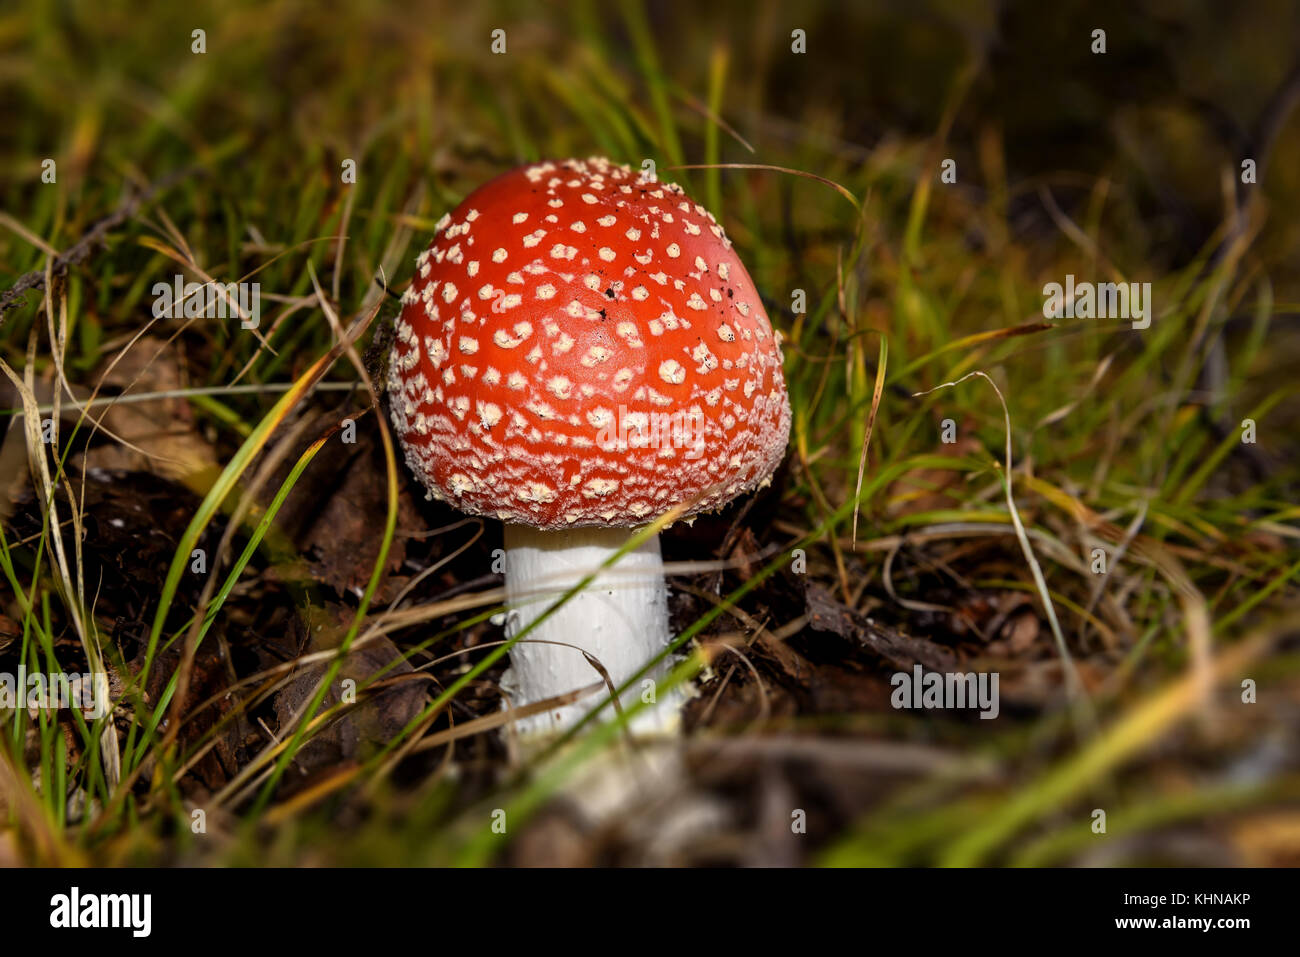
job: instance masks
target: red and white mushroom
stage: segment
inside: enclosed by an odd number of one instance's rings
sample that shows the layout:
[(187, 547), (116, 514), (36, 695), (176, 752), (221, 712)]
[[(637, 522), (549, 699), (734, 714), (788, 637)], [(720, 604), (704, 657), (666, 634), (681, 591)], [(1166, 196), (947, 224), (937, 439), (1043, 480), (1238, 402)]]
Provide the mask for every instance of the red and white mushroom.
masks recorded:
[[(436, 238), (420, 257), (397, 324), (389, 375), (391, 414), (409, 466), (431, 495), (466, 513), (503, 520), (510, 635), (531, 623), (561, 593), (625, 545), (630, 531), (687, 502), (690, 514), (715, 509), (768, 482), (786, 447), (791, 419), (779, 343), (749, 275), (714, 217), (674, 186), (599, 158), (539, 163), (510, 171), (476, 190), (440, 222)], [(661, 552), (654, 537), (633, 551), (514, 646), (506, 686), (517, 707), (600, 682), (584, 650), (620, 685), (664, 649), (670, 637)], [(593, 697), (523, 722), (526, 730), (567, 727), (597, 702)], [(671, 726), (678, 702), (660, 694), (652, 725)], [(629, 706), (643, 697), (638, 686), (624, 700)]]

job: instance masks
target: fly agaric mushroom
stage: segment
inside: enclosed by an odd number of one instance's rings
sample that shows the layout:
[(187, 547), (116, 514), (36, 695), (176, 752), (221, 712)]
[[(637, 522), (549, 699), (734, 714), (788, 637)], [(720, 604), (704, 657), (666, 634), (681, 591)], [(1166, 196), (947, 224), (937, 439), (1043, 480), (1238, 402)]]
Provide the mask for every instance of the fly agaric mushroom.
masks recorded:
[[(714, 217), (678, 188), (599, 158), (535, 164), (513, 170), (477, 189), (440, 222), (433, 244), (417, 258), (418, 273), (402, 299), (389, 370), (391, 416), (409, 467), (430, 494), (463, 512), (503, 520), (509, 635), (531, 624), (555, 598), (624, 547), (630, 532), (682, 504), (688, 515), (717, 508), (767, 483), (785, 451), (791, 418), (779, 344), (750, 277)], [(665, 648), (671, 637), (660, 547), (654, 536), (627, 554), (513, 646), (505, 686), (517, 708), (601, 682), (590, 655), (619, 687)], [(525, 731), (564, 729), (592, 707), (588, 699), (518, 722)], [(650, 726), (664, 729), (675, 722), (678, 700), (659, 695)], [(622, 702), (629, 706), (643, 698), (641, 687), (633, 687)]]

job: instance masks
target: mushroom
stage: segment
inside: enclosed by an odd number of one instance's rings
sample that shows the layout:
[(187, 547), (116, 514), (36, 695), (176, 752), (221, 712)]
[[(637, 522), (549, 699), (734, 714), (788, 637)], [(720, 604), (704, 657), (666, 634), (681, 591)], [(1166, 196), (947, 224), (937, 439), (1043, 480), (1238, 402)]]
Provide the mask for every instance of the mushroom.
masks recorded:
[[(430, 494), (465, 513), (502, 520), (509, 636), (528, 626), (561, 594), (623, 549), (633, 530), (682, 505), (684, 517), (713, 509), (768, 483), (787, 445), (791, 414), (782, 371), (782, 351), (751, 279), (715, 218), (674, 186), (601, 158), (538, 163), (513, 170), (479, 188), (439, 222), (434, 240), (420, 256), (396, 326), (388, 380), (392, 419), (409, 467)], [(517, 707), (604, 683), (596, 662), (617, 688), (642, 669), (671, 641), (663, 564), (657, 536), (625, 554), (514, 646), (503, 686)], [(649, 695), (642, 683), (630, 688), (621, 703), (653, 702), (637, 729), (669, 729), (677, 722), (680, 694)], [(587, 697), (516, 722), (525, 733), (568, 728), (592, 707), (598, 686)], [(663, 662), (648, 678), (659, 683), (667, 670)]]

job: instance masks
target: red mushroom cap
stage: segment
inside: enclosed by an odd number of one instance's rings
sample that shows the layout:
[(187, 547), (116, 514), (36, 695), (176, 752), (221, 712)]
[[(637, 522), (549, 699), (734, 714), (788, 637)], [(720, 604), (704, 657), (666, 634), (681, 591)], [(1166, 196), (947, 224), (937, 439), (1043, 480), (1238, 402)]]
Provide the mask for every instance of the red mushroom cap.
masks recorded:
[(511, 171), (477, 189), (440, 222), (437, 238), (417, 260), (418, 273), (403, 298), (388, 376), (393, 421), (411, 469), (431, 493), (463, 511), (549, 529), (588, 525), (639, 526), (681, 503), (698, 499), (691, 512), (714, 509), (766, 482), (784, 454), (791, 419), (779, 344), (752, 281), (715, 219), (674, 185), (638, 176), (627, 167), (596, 158), (536, 164)]

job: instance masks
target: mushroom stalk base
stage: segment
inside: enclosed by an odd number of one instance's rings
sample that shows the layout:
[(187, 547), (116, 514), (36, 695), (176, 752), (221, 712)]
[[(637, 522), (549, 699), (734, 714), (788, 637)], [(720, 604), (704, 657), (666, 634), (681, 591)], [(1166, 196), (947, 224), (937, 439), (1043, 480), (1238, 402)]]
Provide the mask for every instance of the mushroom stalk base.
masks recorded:
[[(600, 682), (602, 686), (576, 701), (515, 722), (516, 730), (527, 735), (565, 731), (609, 696), (601, 674), (582, 652), (597, 660), (618, 688), (665, 648), (671, 639), (662, 558), (657, 535), (623, 556), (537, 626), (510, 650), (510, 667), (501, 683), (516, 708), (568, 693)], [(504, 569), (508, 608), (507, 635), (513, 637), (531, 624), (571, 587), (596, 570), (628, 541), (632, 529), (579, 528), (548, 532), (517, 524), (506, 524)], [(660, 690), (669, 668), (666, 660), (635, 683), (619, 699), (626, 710), (653, 694), (654, 704), (642, 710), (630, 724), (639, 734), (676, 730), (682, 695)], [(601, 713), (605, 721), (616, 717), (612, 706)]]

